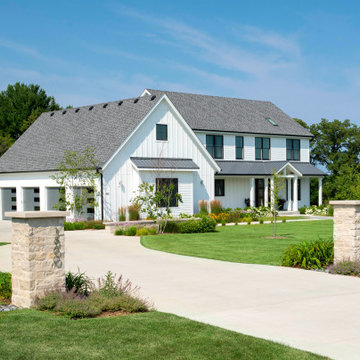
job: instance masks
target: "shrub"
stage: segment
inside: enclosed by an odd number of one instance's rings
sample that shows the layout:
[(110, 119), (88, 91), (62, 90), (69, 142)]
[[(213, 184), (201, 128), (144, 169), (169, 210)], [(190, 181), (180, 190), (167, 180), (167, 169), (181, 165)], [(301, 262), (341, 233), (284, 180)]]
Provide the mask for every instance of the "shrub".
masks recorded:
[(249, 225), (251, 225), (251, 220), (248, 220), (247, 223)]
[(11, 298), (12, 291), (11, 278), (11, 274), (6, 272), (0, 272), (0, 300), (10, 300)]
[(84, 222), (85, 226), (85, 229), (104, 229), (105, 227), (101, 220), (89, 220)]
[(305, 213), (307, 215), (324, 216), (326, 216), (328, 213), (328, 207), (327, 207), (324, 205), (319, 206), (313, 205), (308, 208), (306, 208)]
[(282, 256), (281, 261), (281, 266), (296, 267), (306, 269), (319, 269), (327, 266), (333, 262), (334, 250), (334, 244), (332, 240), (318, 240), (311, 242), (304, 242), (300, 244), (296, 245), (290, 245), (285, 251)]
[(118, 209), (118, 219), (120, 222), (125, 221), (126, 221), (126, 207), (121, 207), (119, 208)]
[(203, 217), (199, 220), (191, 220), (184, 222), (178, 224), (178, 231), (181, 233), (197, 233), (214, 232), (216, 228), (216, 221), (213, 219), (209, 217)]
[(68, 291), (72, 291), (75, 293), (87, 296), (88, 294), (90, 281), (87, 276), (78, 269), (78, 273), (73, 273), (70, 271), (66, 274), (65, 278), (65, 282), (66, 290)]
[(264, 219), (259, 219), (259, 224), (263, 224), (264, 223)]
[(119, 235), (124, 235), (124, 231), (121, 229), (116, 229), (114, 233), (114, 235), (121, 236)]
[(82, 222), (64, 222), (64, 230), (66, 231), (83, 230), (85, 229), (85, 223), (81, 221)]
[(354, 261), (348, 260), (344, 260), (336, 264), (329, 267), (329, 272), (333, 274), (349, 275), (356, 276), (360, 276), (360, 260)]
[(200, 214), (207, 215), (208, 213), (208, 201), (206, 200), (201, 200), (198, 202), (199, 212)]
[(138, 204), (133, 204), (128, 207), (129, 220), (132, 221), (139, 220), (140, 218), (140, 208)]
[(306, 210), (306, 206), (302, 206), (304, 207), (299, 208), (299, 213), (303, 215), (305, 214)]
[(329, 205), (327, 208), (327, 215), (329, 216), (333, 216), (334, 214), (334, 209), (333, 205)]
[(211, 201), (210, 200), (210, 205), (211, 213), (212, 213), (216, 215), (220, 214), (220, 213), (222, 209), (222, 205), (220, 201), (215, 199)]
[(133, 286), (130, 280), (124, 280), (122, 276), (117, 277), (109, 271), (105, 277), (98, 280), (98, 287), (91, 286), (92, 289), (87, 296), (81, 295), (73, 291), (65, 292), (54, 291), (47, 294), (42, 298), (37, 300), (37, 309), (42, 310), (48, 310), (53, 311), (61, 315), (73, 318), (82, 318), (93, 317), (98, 315), (105, 311), (123, 311), (131, 313), (134, 312), (143, 312), (148, 311), (150, 306), (148, 302), (136, 296), (138, 288)]
[(183, 219), (188, 218), (192, 218), (193, 216), (189, 214), (184, 213), (180, 213), (179, 216), (179, 217)]
[(224, 223), (229, 222), (229, 214), (220, 212), (222, 213), (217, 214), (211, 213), (210, 213), (209, 217), (213, 219), (218, 223)]
[(155, 235), (157, 232), (156, 228), (152, 227), (150, 228), (145, 227), (141, 228), (137, 228), (136, 235), (136, 236), (140, 236)]
[(284, 219), (283, 218), (282, 223), (286, 223), (286, 219)]
[(137, 228), (133, 226), (134, 227), (129, 227), (124, 231), (124, 235), (129, 236), (135, 236), (137, 232)]
[(166, 233), (175, 233), (179, 232), (178, 226), (179, 222), (173, 221), (168, 221), (166, 224), (164, 231)]
[(149, 235), (156, 235), (157, 233), (157, 229), (155, 227), (151, 227), (150, 229), (149, 227)]

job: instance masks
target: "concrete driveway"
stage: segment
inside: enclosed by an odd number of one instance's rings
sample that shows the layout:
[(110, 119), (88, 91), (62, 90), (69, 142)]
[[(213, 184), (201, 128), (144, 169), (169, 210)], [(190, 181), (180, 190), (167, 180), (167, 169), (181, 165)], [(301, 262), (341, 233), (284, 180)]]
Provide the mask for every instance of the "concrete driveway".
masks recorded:
[[(360, 359), (360, 279), (351, 277), (336, 276), (318, 272), (270, 266), (241, 264), (168, 254), (143, 248), (140, 244), (138, 238), (116, 237), (101, 231), (77, 231), (66, 233), (66, 268), (74, 270), (79, 268), (95, 279), (109, 270), (125, 276), (141, 287), (142, 294), (152, 300), (158, 310), (175, 314), (243, 333), (280, 342), (301, 349), (325, 355), (335, 359)], [(0, 246), (0, 270), (10, 270), (10, 245)]]

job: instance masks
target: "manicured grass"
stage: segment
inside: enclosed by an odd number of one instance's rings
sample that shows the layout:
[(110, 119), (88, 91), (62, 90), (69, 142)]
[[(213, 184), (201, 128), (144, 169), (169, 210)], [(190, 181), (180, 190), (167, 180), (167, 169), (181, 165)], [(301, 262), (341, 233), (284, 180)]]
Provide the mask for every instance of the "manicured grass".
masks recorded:
[(277, 224), (278, 236), (287, 237), (284, 239), (275, 239), (265, 238), (272, 236), (273, 224), (228, 226), (217, 227), (217, 231), (213, 233), (197, 234), (168, 234), (164, 235), (148, 236), (141, 238), (141, 242), (143, 246), (156, 250), (185, 255), (235, 262), (274, 265), (279, 265), (282, 253), (291, 244), (296, 244), (300, 242), (320, 239), (328, 239), (332, 237), (333, 229), (333, 224), (332, 220), (325, 220), (323, 221), (305, 221), (282, 223)]
[(6, 245), (11, 243), (5, 242), (0, 242), (0, 246)]
[(251, 360), (286, 359), (324, 359), (323, 357), (291, 348), (280, 344), (240, 334), (168, 314), (156, 312), (144, 313), (118, 317), (76, 320), (72, 320), (33, 310), (19, 310), (0, 315), (0, 356), (2, 360), (31, 359), (72, 359), (152, 359), (185, 359), (189, 360), (214, 359), (247, 359)]

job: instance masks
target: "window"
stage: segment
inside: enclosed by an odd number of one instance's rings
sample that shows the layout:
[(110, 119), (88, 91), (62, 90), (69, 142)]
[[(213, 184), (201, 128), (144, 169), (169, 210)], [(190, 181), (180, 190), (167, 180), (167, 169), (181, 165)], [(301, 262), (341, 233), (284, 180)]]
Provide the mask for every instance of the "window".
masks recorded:
[(256, 137), (255, 140), (255, 159), (258, 160), (270, 160), (270, 138), (262, 138)]
[(39, 188), (34, 188), (34, 193), (39, 193)]
[[(178, 193), (178, 179), (176, 178), (156, 178), (156, 191), (162, 191), (160, 190), (164, 188), (162, 187), (168, 188), (171, 184), (175, 185), (171, 195), (170, 196), (170, 207), (176, 207), (178, 206), (178, 202), (175, 195)], [(165, 207), (165, 205), (164, 201), (161, 201), (159, 206), (161, 207)]]
[(298, 139), (287, 139), (286, 142), (287, 156), (287, 160), (291, 160), (298, 161), (300, 160), (300, 140)]
[(12, 205), (11, 209), (16, 211), (17, 210), (17, 206), (16, 205)]
[(215, 196), (225, 196), (225, 188), (224, 179), (215, 179)]
[(271, 124), (274, 126), (278, 126), (278, 124), (273, 120), (269, 117), (267, 117), (266, 120)]
[(223, 136), (221, 135), (206, 135), (206, 148), (213, 158), (218, 159), (222, 159), (223, 157)]
[(11, 191), (12, 195), (13, 194), (15, 193), (16, 195), (16, 188), (12, 188)]
[(157, 124), (156, 127), (156, 140), (165, 141), (169, 140), (168, 139), (167, 129), (167, 125), (161, 124)]
[(235, 140), (236, 150), (236, 159), (243, 159), (243, 152), (244, 140), (243, 136), (236, 136)]

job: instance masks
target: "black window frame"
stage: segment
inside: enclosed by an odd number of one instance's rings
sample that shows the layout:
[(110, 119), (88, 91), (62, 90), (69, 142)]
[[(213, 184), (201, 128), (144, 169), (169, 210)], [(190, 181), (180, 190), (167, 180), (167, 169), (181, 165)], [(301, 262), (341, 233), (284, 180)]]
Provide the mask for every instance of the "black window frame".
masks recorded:
[(235, 139), (235, 155), (236, 159), (243, 159), (244, 155), (243, 153), (244, 147), (244, 137), (242, 136), (236, 136)]
[[(286, 139), (286, 155), (287, 161), (300, 161), (300, 157), (301, 147), (300, 139)], [(298, 147), (296, 148), (295, 144), (297, 144)]]
[[(215, 196), (225, 196), (225, 179), (215, 179), (214, 190), (215, 188), (214, 194), (215, 192)], [(219, 190), (221, 191), (218, 191)]]
[[(156, 191), (160, 191), (161, 187), (165, 185), (169, 187), (172, 182), (174, 185), (174, 187), (173, 194), (171, 195), (169, 207), (178, 207), (178, 200), (175, 195), (178, 193), (178, 178), (156, 178), (156, 182), (155, 180), (156, 186)], [(161, 201), (159, 205), (159, 207), (165, 207), (165, 205), (163, 201)], [(160, 184), (163, 183), (164, 183), (164, 185)]]
[[(255, 137), (255, 160), (271, 160), (271, 139), (268, 137)], [(268, 147), (265, 147), (266, 142), (268, 142)], [(267, 156), (265, 155), (267, 150)]]
[[(206, 135), (206, 148), (207, 150), (214, 159), (223, 159), (224, 157), (224, 142), (223, 135), (219, 135), (210, 134)], [(220, 155), (219, 153), (219, 148), (221, 153)], [(218, 144), (221, 143), (221, 145)]]
[[(156, 140), (159, 141), (168, 141), (168, 125), (166, 124), (156, 124)], [(163, 129), (165, 129), (165, 133), (164, 134)]]

